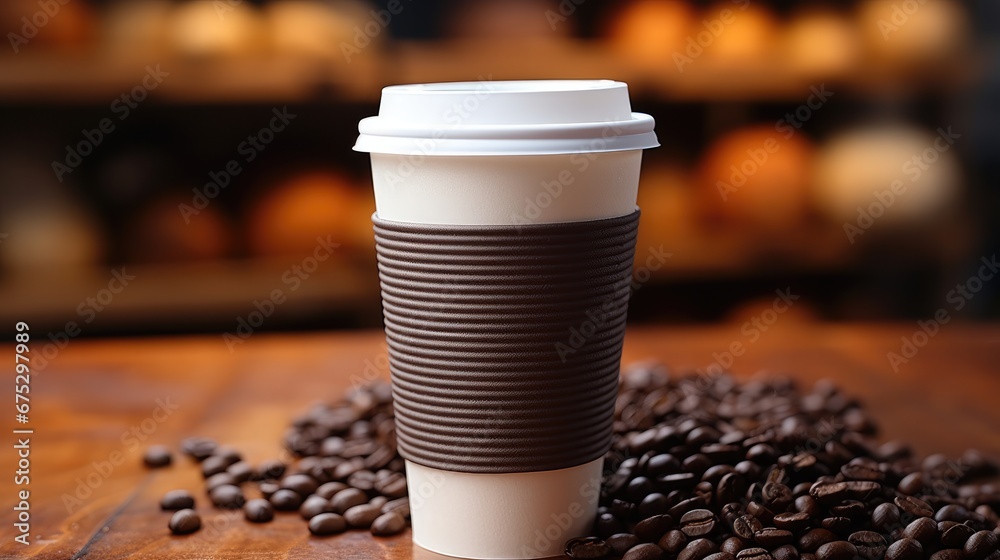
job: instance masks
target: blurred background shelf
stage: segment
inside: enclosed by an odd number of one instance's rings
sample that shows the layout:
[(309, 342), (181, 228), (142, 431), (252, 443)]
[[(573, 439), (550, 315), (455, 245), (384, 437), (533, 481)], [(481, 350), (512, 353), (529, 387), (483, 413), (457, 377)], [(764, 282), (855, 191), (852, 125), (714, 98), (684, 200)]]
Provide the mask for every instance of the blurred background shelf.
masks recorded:
[[(636, 322), (700, 322), (739, 319), (773, 298), (773, 290), (792, 286), (804, 295), (797, 313), (827, 320), (923, 319), (943, 305), (946, 293), (978, 271), (978, 260), (1000, 248), (1000, 126), (999, 5), (989, 0), (928, 0), (899, 20), (895, 0), (813, 1), (772, 0), (744, 3), (703, 0), (511, 0), (390, 2), (386, 0), (249, 0), (226, 4), (204, 0), (80, 0), (64, 4), (26, 42), (0, 51), (0, 235), (0, 320), (32, 320), (55, 333), (76, 319), (79, 302), (106, 284), (110, 270), (123, 267), (143, 279), (123, 292), (85, 330), (85, 335), (232, 331), (235, 320), (281, 283), (281, 272), (310, 253), (318, 236), (329, 236), (342, 247), (262, 328), (269, 329), (378, 327), (381, 319), (369, 216), (374, 209), (368, 157), (352, 151), (358, 120), (377, 113), (381, 87), (409, 82), (608, 77), (628, 82), (635, 110), (654, 115), (662, 148), (644, 153), (639, 203), (643, 211), (636, 265), (659, 246), (672, 255), (634, 295), (630, 316)], [(39, 9), (38, 0), (9, 0), (0, 4), (0, 31), (19, 33)], [(961, 315), (1000, 318), (1000, 283), (987, 283)], [(170, 74), (125, 116), (113, 104), (142, 84), (148, 66)], [(216, 192), (207, 208), (188, 220), (178, 209), (208, 189)], [(901, 180), (908, 191), (883, 209), (876, 195)], [(266, 130), (276, 109), (295, 116), (283, 130)], [(960, 135), (948, 150), (932, 150), (941, 129)], [(751, 161), (767, 141), (777, 147), (762, 165)], [(93, 130), (107, 118), (115, 128), (92, 144)], [(814, 92), (824, 88), (835, 95), (820, 103)], [(235, 176), (222, 173), (232, 160), (241, 167)], [(863, 222), (861, 234), (844, 229)]]

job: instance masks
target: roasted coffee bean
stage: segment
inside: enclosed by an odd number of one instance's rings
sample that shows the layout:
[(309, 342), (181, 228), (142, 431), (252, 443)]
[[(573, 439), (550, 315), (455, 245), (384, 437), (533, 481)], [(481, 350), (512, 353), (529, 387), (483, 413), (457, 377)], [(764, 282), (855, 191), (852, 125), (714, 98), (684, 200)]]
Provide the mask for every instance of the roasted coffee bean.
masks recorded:
[(619, 533), (614, 535), (613, 535), (604, 541), (611, 549), (611, 553), (617, 556), (623, 556), (627, 551), (640, 543), (640, 539), (633, 534), (627, 533)]
[(847, 497), (849, 492), (846, 484), (841, 481), (836, 483), (818, 483), (813, 486), (810, 491), (810, 495), (818, 502), (825, 505), (830, 505), (839, 503)]
[(373, 490), (375, 486), (375, 473), (363, 469), (355, 472), (348, 477), (346, 483), (350, 486), (366, 492), (369, 492)]
[(822, 545), (816, 552), (816, 556), (818, 560), (854, 560), (858, 556), (858, 552), (855, 546), (846, 541), (835, 541)]
[(712, 540), (701, 538), (690, 542), (679, 552), (676, 560), (702, 560), (709, 555), (718, 551), (717, 545)]
[(226, 458), (215, 455), (211, 455), (203, 460), (201, 464), (201, 469), (203, 477), (206, 479), (214, 475), (222, 473), (226, 471), (230, 464)]
[(286, 466), (282, 461), (274, 459), (276, 460), (267, 460), (260, 463), (254, 470), (254, 478), (258, 480), (278, 479), (285, 474)]
[(347, 524), (345, 520), (341, 515), (334, 513), (323, 513), (310, 519), (308, 524), (310, 532), (314, 535), (319, 536), (328, 536), (344, 532), (347, 528)]
[(840, 472), (847, 480), (881, 482), (886, 476), (875, 466), (854, 463), (849, 463), (841, 467)]
[(817, 503), (813, 497), (809, 494), (800, 496), (794, 501), (795, 511), (811, 516), (817, 511)]
[(773, 560), (772, 555), (766, 550), (762, 548), (747, 548), (740, 551), (736, 556), (737, 560)]
[[(603, 558), (611, 554), (611, 546), (600, 539), (596, 537), (582, 537), (573, 539), (566, 543), (566, 556), (579, 559), (590, 558)], [(376, 531), (373, 523), (372, 528), (372, 532)]]
[(274, 517), (274, 509), (270, 502), (264, 499), (251, 499), (243, 506), (244, 516), (249, 521), (257, 523), (270, 522)]
[(185, 439), (181, 443), (181, 448), (183, 452), (198, 461), (202, 461), (213, 454), (217, 447), (216, 441), (207, 438), (197, 437), (190, 437)]
[[(380, 514), (371, 524), (371, 533), (376, 536), (391, 536), (402, 532), (406, 527), (406, 520), (398, 511), (391, 511), (389, 512)], [(592, 558), (600, 558), (598, 555)]]
[(369, 528), (377, 517), (380, 515), (380, 508), (366, 503), (349, 508), (343, 515), (344, 518), (351, 527), (360, 528)]
[(239, 483), (227, 472), (221, 472), (211, 476), (205, 480), (205, 488), (209, 493), (217, 487), (225, 485), (231, 485), (238, 486)]
[(404, 497), (388, 501), (381, 507), (381, 513), (387, 513), (391, 511), (395, 511), (405, 518), (410, 518), (410, 506), (408, 497)]
[(635, 525), (633, 532), (642, 542), (656, 542), (669, 530), (674, 526), (674, 519), (669, 515), (663, 514), (644, 519)]
[(1000, 549), (1000, 535), (995, 531), (984, 531), (977, 532), (970, 536), (963, 546), (964, 554), (971, 560), (983, 560)]
[(922, 560), (924, 556), (924, 549), (920, 542), (909, 538), (903, 538), (889, 545), (885, 555), (885, 560)]
[(736, 554), (744, 548), (744, 541), (738, 537), (730, 537), (724, 541), (720, 546), (720, 551), (727, 552), (735, 556)]
[(383, 495), (391, 499), (403, 497), (407, 495), (407, 484), (405, 474), (394, 472), (381, 479), (377, 479), (374, 485), (374, 489)]
[(253, 469), (249, 464), (243, 461), (239, 461), (234, 463), (227, 468), (225, 472), (229, 474), (238, 483), (249, 481), (253, 476)]
[(830, 517), (824, 518), (821, 522), (822, 529), (823, 528), (839, 534), (844, 534), (851, 530), (852, 524), (851, 518), (841, 517), (837, 517)]
[(704, 560), (735, 560), (735, 556), (729, 552), (720, 551), (706, 556)]
[(763, 486), (761, 495), (766, 506), (775, 511), (779, 511), (785, 509), (794, 499), (791, 489), (781, 483), (769, 482)]
[(329, 500), (330, 499), (339, 492), (348, 488), (348, 487), (345, 483), (335, 481), (326, 483), (318, 487), (314, 493), (315, 495)]
[(716, 499), (717, 503), (724, 504), (740, 500), (747, 490), (746, 482), (742, 475), (732, 472), (721, 477), (716, 490)]
[(172, 453), (168, 447), (160, 445), (153, 445), (146, 448), (143, 455), (143, 461), (146, 467), (151, 468), (161, 468), (172, 464)]
[(689, 472), (684, 472), (660, 476), (655, 479), (655, 484), (656, 488), (662, 491), (689, 489), (694, 487), (698, 481), (696, 476)]
[(313, 477), (303, 474), (295, 474), (287, 476), (281, 480), (280, 485), (282, 488), (292, 490), (300, 494), (303, 498), (308, 496), (314, 492), (319, 486)]
[(680, 463), (672, 454), (658, 454), (650, 458), (646, 465), (646, 472), (648, 476), (655, 477), (663, 475), (678, 473), (682, 467)]
[(800, 558), (799, 551), (794, 545), (786, 544), (771, 551), (771, 554), (774, 560), (799, 560)]
[(725, 475), (735, 473), (735, 469), (731, 466), (727, 464), (715, 464), (706, 471), (701, 478), (701, 482), (709, 482), (716, 486)]
[(747, 513), (755, 517), (763, 523), (768, 524), (772, 522), (774, 514), (770, 509), (754, 501), (752, 501), (747, 504)]
[(334, 495), (331, 501), (334, 511), (339, 514), (343, 514), (350, 508), (367, 503), (368, 499), (366, 494), (358, 489), (348, 488)]
[(696, 496), (685, 500), (683, 500), (668, 510), (668, 514), (678, 519), (686, 513), (695, 509), (699, 509), (704, 508), (707, 504), (705, 499)]
[(227, 467), (243, 459), (238, 450), (232, 447), (224, 447), (220, 446), (213, 452), (213, 456), (219, 457), (221, 459), (225, 462)]
[(258, 488), (263, 498), (268, 499), (276, 492), (280, 489), (279, 485), (275, 482), (269, 481), (263, 481), (258, 484)]
[(929, 560), (964, 560), (965, 555), (962, 549), (943, 549), (932, 554), (929, 558)]
[(882, 503), (876, 507), (871, 516), (872, 527), (877, 530), (883, 532), (887, 532), (898, 524), (900, 520), (900, 512), (898, 507), (890, 503)]
[(686, 513), (681, 517), (679, 522), (681, 531), (690, 538), (699, 538), (710, 534), (715, 530), (717, 522), (715, 515), (710, 511), (706, 509), (696, 509)]
[(193, 509), (195, 502), (193, 497), (187, 490), (173, 490), (166, 493), (161, 499), (160, 504), (162, 510), (172, 510)]
[(897, 490), (901, 493), (912, 496), (919, 494), (924, 489), (924, 480), (922, 472), (913, 472), (904, 477), (897, 486)]
[(669, 531), (661, 537), (657, 544), (669, 554), (676, 554), (685, 548), (688, 542), (687, 536), (682, 532), (678, 530)]
[(626, 528), (623, 523), (616, 518), (613, 514), (608, 513), (599, 514), (595, 524), (597, 535), (602, 538), (606, 538), (617, 533), (624, 532)]
[(237, 509), (242, 508), (246, 501), (243, 492), (238, 486), (232, 485), (222, 485), (213, 489), (209, 495), (212, 502), (216, 507), (223, 509)]
[(802, 535), (798, 542), (800, 550), (806, 552), (816, 552), (822, 546), (832, 542), (837, 541), (837, 536), (833, 533), (826, 529), (820, 528), (815, 528)]
[(789, 531), (796, 532), (804, 530), (810, 523), (810, 515), (806, 513), (781, 513), (774, 516), (773, 522), (776, 527)]
[(281, 488), (276, 491), (268, 498), (271, 504), (279, 511), (295, 511), (301, 506), (303, 499), (300, 494), (292, 490)]
[(869, 501), (874, 497), (879, 495), (882, 491), (883, 487), (880, 483), (871, 481), (861, 481), (851, 480), (844, 483), (847, 488), (848, 494), (851, 498), (858, 500)]
[(181, 509), (173, 514), (169, 520), (168, 527), (173, 534), (180, 535), (192, 533), (201, 528), (201, 517), (192, 509)]
[(761, 465), (770, 465), (777, 459), (778, 455), (777, 451), (770, 445), (763, 443), (758, 443), (749, 448), (745, 456), (746, 459)]
[(884, 537), (879, 533), (871, 531), (858, 531), (849, 536), (848, 541), (856, 547), (858, 555), (868, 560), (881, 560), (886, 552), (887, 548), (887, 544)]
[(792, 532), (786, 530), (769, 527), (757, 531), (754, 535), (754, 539), (760, 546), (770, 550), (793, 542), (793, 536)]
[(640, 517), (645, 518), (666, 513), (670, 508), (670, 502), (664, 494), (654, 492), (644, 497), (640, 503), (636, 507), (636, 511)]
[(653, 481), (643, 476), (638, 476), (629, 482), (626, 488), (626, 494), (630, 500), (634, 503), (639, 501), (652, 492), (653, 486)]
[(662, 560), (664, 557), (664, 551), (656, 545), (651, 543), (642, 543), (632, 548), (625, 553), (622, 560)]
[(308, 520), (322, 513), (330, 513), (334, 512), (334, 508), (330, 501), (317, 495), (312, 495), (304, 500), (299, 508), (299, 513), (304, 519)]
[(962, 548), (966, 542), (975, 532), (975, 530), (964, 524), (955, 523), (950, 527), (942, 529), (942, 524), (951, 522), (942, 522), (938, 524), (938, 528), (940, 535), (940, 542), (946, 548)]
[(930, 517), (922, 517), (915, 520), (905, 527), (902, 533), (902, 537), (911, 538), (918, 541), (926, 547), (936, 542), (938, 537), (937, 524)]
[(636, 511), (636, 505), (628, 501), (615, 498), (612, 502), (609, 508), (609, 512), (617, 518), (622, 519), (631, 518)]
[(756, 517), (749, 515), (744, 515), (735, 519), (732, 524), (732, 529), (734, 534), (742, 539), (746, 542), (750, 542), (754, 540), (755, 534), (763, 529), (763, 525)]
[(894, 499), (894, 502), (900, 510), (905, 512), (915, 517), (932, 517), (935, 513), (927, 503), (917, 498), (910, 496), (899, 496)]

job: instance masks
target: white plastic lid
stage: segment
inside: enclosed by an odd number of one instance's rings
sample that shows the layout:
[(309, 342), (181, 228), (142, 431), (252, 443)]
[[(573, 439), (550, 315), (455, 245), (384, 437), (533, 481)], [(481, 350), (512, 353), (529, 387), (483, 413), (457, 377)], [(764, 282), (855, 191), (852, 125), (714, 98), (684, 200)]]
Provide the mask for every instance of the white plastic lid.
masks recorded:
[(359, 124), (360, 135), (354, 148), (358, 151), (403, 155), (473, 156), (480, 155), (539, 155), (606, 152), (647, 149), (659, 145), (654, 132), (654, 119), (647, 114), (632, 113), (626, 83), (608, 80), (557, 80), (485, 81), (391, 86), (383, 89), (378, 116), (362, 119)]

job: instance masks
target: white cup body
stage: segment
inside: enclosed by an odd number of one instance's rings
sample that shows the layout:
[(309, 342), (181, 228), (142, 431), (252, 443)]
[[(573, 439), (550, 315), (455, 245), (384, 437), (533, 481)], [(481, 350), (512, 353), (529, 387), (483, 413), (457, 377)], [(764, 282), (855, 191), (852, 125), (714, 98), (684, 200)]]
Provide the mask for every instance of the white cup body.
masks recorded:
[[(631, 112), (625, 84), (604, 80), (578, 81), (510, 82), (400, 86), (384, 89), (379, 116), (362, 121), (357, 149), (370, 152), (377, 214), (381, 220), (436, 225), (512, 225), (574, 222), (624, 216), (635, 212), (642, 149), (657, 145), (650, 116)], [(435, 553), (471, 559), (529, 559), (562, 555), (566, 540), (588, 533), (596, 517), (603, 463), (602, 457), (588, 463), (550, 471), (493, 474), (451, 472), (406, 461), (414, 543)]]

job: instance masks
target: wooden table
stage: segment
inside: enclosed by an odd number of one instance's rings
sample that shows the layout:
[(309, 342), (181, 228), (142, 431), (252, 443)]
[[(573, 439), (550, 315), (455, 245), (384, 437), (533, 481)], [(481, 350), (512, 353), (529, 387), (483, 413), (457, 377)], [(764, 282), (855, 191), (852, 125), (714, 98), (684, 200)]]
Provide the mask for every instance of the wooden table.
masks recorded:
[[(13, 542), (14, 469), (14, 418), (8, 418), (0, 481), (4, 539), (0, 546), (0, 558), (46, 558), (218, 559), (311, 558), (365, 559), (439, 558), (411, 546), (409, 535), (377, 540), (360, 531), (333, 538), (311, 538), (298, 515), (279, 515), (274, 523), (250, 526), (240, 516), (211, 510), (202, 498), (199, 508), (207, 528), (189, 537), (172, 537), (166, 527), (168, 515), (158, 509), (157, 501), (166, 490), (187, 487), (203, 497), (198, 470), (183, 456), (170, 468), (150, 472), (141, 465), (142, 449), (153, 442), (175, 446), (185, 435), (206, 435), (240, 448), (251, 462), (280, 455), (280, 437), (292, 417), (315, 401), (336, 399), (351, 382), (381, 370), (385, 355), (380, 332), (254, 336), (231, 353), (220, 337), (73, 341), (41, 371), (32, 375), (31, 444), (31, 545)], [(887, 438), (908, 439), (921, 454), (941, 451), (955, 456), (970, 446), (1000, 457), (1000, 325), (974, 326), (949, 323), (906, 364), (893, 371), (885, 354), (899, 351), (902, 336), (911, 336), (916, 325), (813, 325), (780, 321), (753, 343), (741, 333), (739, 325), (631, 330), (627, 337), (624, 362), (654, 357), (680, 369), (709, 365), (736, 340), (748, 348), (731, 366), (740, 377), (783, 372), (807, 383), (828, 376), (868, 404)], [(167, 415), (156, 408), (177, 406)]]

